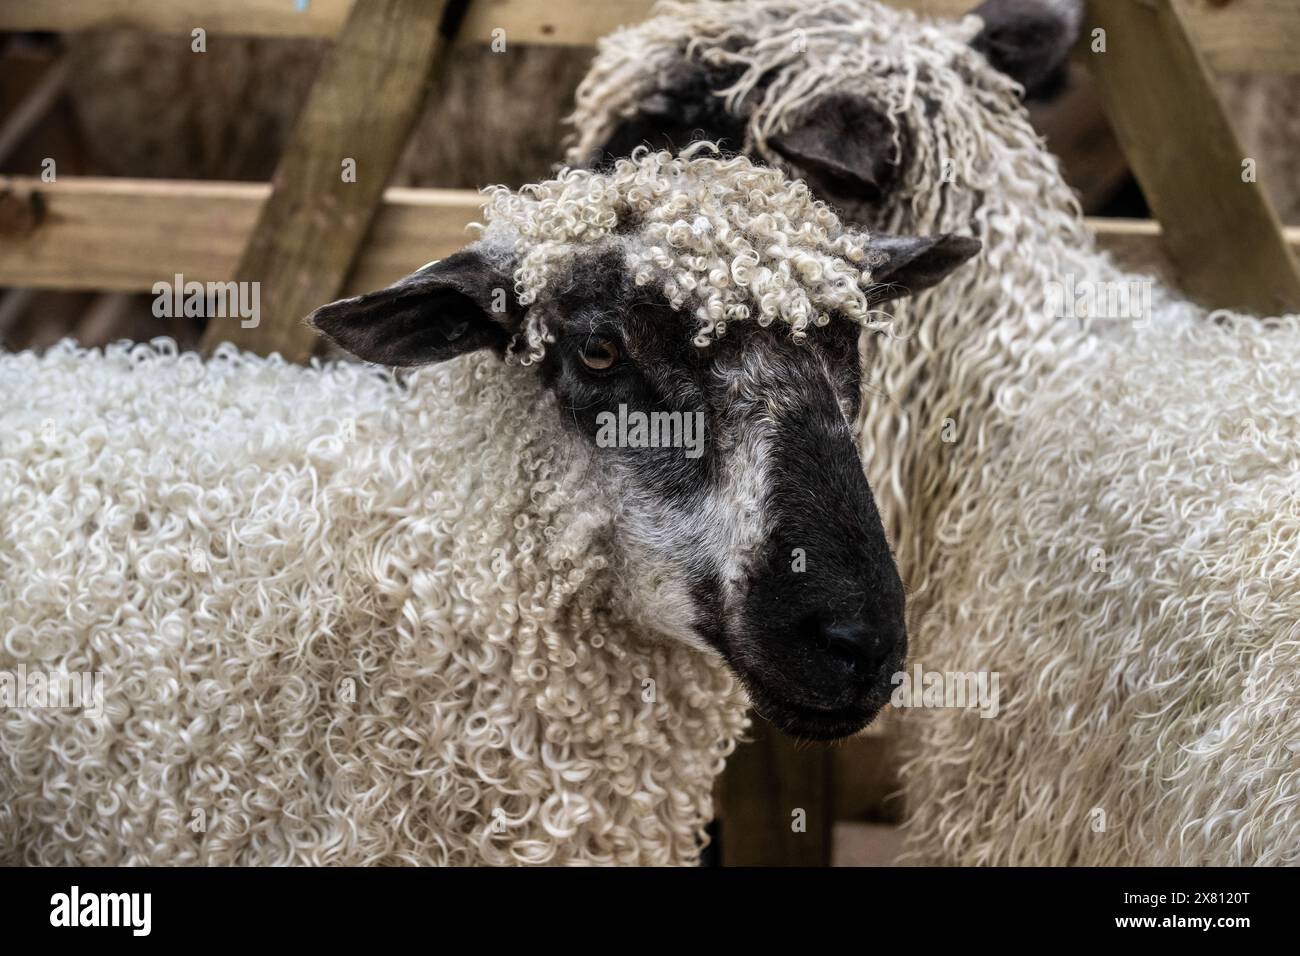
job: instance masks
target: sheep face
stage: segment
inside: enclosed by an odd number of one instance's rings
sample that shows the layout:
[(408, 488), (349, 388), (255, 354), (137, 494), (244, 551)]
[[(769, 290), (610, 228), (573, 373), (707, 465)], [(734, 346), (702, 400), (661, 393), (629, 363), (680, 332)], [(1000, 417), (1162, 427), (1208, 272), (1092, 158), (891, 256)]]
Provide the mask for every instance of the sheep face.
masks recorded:
[[(617, 600), (639, 624), (724, 657), (759, 710), (796, 737), (831, 739), (858, 731), (881, 709), (905, 657), (904, 593), (850, 429), (859, 399), (858, 325), (838, 318), (795, 337), (788, 326), (745, 323), (702, 346), (693, 340), (694, 318), (673, 306), (661, 291), (638, 285), (628, 264), (628, 240), (615, 237), (579, 250), (568, 262), (562, 280), (525, 308), (510, 293), (513, 261), (500, 245), (480, 243), (378, 292), (325, 306), (310, 319), (319, 329), (362, 359), (397, 366), (425, 364), (486, 348), (519, 365), (511, 346), (531, 323), (545, 326), (547, 346), (539, 361), (515, 370), (543, 394), (533, 426), (544, 429), (581, 477), (576, 496), (612, 519), (603, 533)], [(932, 282), (972, 253), (978, 244), (944, 237), (924, 240), (890, 240), (890, 263), (910, 263), (889, 289)]]
[(797, 736), (829, 739), (856, 731), (875, 715), (888, 696), (890, 676), (901, 667), (906, 646), (902, 588), (850, 431), (858, 396), (857, 326), (842, 321), (815, 328), (799, 343), (784, 328), (744, 327), (702, 347), (691, 343), (691, 321), (660, 296), (636, 287), (616, 247), (584, 254), (573, 266), (573, 284), (545, 307), (553, 337), (539, 371), (554, 402), (552, 411), (574, 457), (586, 459), (588, 492), (616, 514), (610, 544), (618, 571), (620, 597), (634, 617), (666, 635), (724, 655), (760, 711)]
[(1062, 88), (1068, 54), (1078, 32), (1081, 10), (1076, 0), (986, 0), (963, 22), (923, 22), (910, 13), (863, 0), (750, 0), (661, 4), (656, 18), (608, 37), (579, 90), (569, 162), (601, 167), (643, 143), (657, 149), (678, 149), (704, 139), (805, 180), (819, 198), (836, 207), (847, 221), (879, 228), (908, 229), (918, 191), (942, 192), (948, 183), (977, 178), (955, 164), (969, 162), (969, 142), (934, 143), (937, 112), (990, 113), (989, 126), (1020, 110), (1019, 96), (1043, 98)]

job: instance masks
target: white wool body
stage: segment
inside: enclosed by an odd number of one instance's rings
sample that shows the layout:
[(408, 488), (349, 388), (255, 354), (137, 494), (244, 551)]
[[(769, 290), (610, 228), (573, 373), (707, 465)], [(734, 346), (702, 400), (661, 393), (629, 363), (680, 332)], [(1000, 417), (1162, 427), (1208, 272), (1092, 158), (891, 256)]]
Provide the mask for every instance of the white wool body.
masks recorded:
[[(907, 839), (915, 857), (958, 864), (1189, 865), (1300, 864), (1300, 488), (1300, 316), (1260, 319), (1199, 308), (1148, 276), (1129, 274), (1096, 248), (1072, 193), (1030, 124), (1014, 86), (969, 48), (967, 24), (935, 29), (896, 14), (897, 43), (928, 46), (949, 60), (889, 81), (915, 88), (906, 123), (912, 155), (885, 229), (902, 232), (972, 231), (985, 245), (972, 267), (895, 310), (896, 339), (864, 338), (868, 376), (860, 422), (869, 475), (896, 537), (904, 580), (914, 588), (915, 657), (927, 672), (998, 672), (1004, 697), (997, 718), (983, 719), (971, 710), (928, 708), (907, 711)], [(1103, 301), (1113, 290), (1138, 290), (1129, 311), (1110, 315)], [(1057, 310), (1063, 290), (1098, 290), (1097, 300)]]
[(0, 708), (0, 862), (12, 864), (342, 864), (689, 863), (697, 860), (712, 811), (711, 785), (746, 724), (746, 703), (720, 659), (651, 635), (620, 616), (608, 593), (608, 561), (600, 542), (610, 514), (598, 499), (576, 500), (558, 444), (537, 411), (547, 400), (532, 371), (480, 353), (416, 372), (404, 388), (376, 370), (346, 363), (299, 367), (222, 348), (210, 363), (160, 341), (88, 352), (65, 342), (46, 353), (0, 355), (0, 672), (101, 673), (105, 684), (102, 713), (35, 707)]
[[(968, 45), (980, 22), (936, 23), (868, 1), (661, 3), (662, 18), (611, 38), (579, 93), (577, 155), (592, 149), (676, 57), (746, 68), (732, 95), (752, 96), (748, 147), (765, 154), (763, 139), (830, 90), (843, 89), (885, 111), (904, 133), (905, 162), (880, 226), (900, 234), (967, 233), (983, 241), (981, 255), (935, 288), (892, 307), (896, 337), (863, 336), (864, 402), (858, 422), (867, 471), (909, 591), (913, 661), (930, 673), (997, 672), (1003, 696), (995, 719), (964, 710), (919, 707), (901, 712), (911, 760), (903, 767), (909, 848), (916, 859), (960, 864), (1300, 864), (1300, 433), (1300, 320), (1209, 314), (1144, 276), (1128, 275), (1095, 247), (1074, 197), (1028, 121), (1015, 85)], [(1061, 288), (1144, 288), (1151, 298), (1139, 316), (1050, 307)]]
[(628, 271), (698, 317), (697, 343), (724, 334), (726, 320), (785, 324), (794, 338), (832, 315), (873, 328), (867, 235), (846, 229), (804, 186), (741, 158), (718, 160), (702, 149), (689, 156), (641, 153), (603, 174), (573, 170), (519, 193), (490, 189), (483, 250), (512, 255), (515, 290), (529, 317), (505, 358), (480, 352), (412, 373), (404, 388), (377, 371), (346, 363), (298, 367), (221, 348), (209, 363), (167, 341), (88, 352), (66, 342), (44, 354), (0, 355), (0, 513), (0, 673), (100, 674), (106, 691), (101, 714), (39, 706), (0, 709), (0, 863), (688, 863), (697, 861), (711, 814), (711, 785), (747, 724), (747, 700), (718, 655), (656, 634), (635, 608), (672, 615), (630, 583), (611, 539), (623, 503), (600, 479), (586, 446), (563, 433), (561, 414), (532, 364), (545, 351), (548, 312), (580, 253), (620, 243)]

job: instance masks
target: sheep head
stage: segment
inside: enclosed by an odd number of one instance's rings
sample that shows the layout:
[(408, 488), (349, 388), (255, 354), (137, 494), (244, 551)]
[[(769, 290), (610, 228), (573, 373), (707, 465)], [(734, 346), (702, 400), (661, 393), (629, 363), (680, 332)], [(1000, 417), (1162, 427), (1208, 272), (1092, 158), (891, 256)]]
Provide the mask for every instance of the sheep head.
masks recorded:
[(605, 173), (577, 170), (519, 192), (491, 190), (484, 238), (457, 254), (426, 266), (387, 289), (324, 306), (309, 321), (363, 360), (397, 366), (440, 362), (471, 351), (490, 350), (542, 387), (537, 419), (570, 460), (583, 462), (580, 494), (613, 514), (608, 543), (619, 603), (642, 626), (724, 656), (761, 712), (798, 737), (830, 739), (858, 731), (883, 706), (905, 654), (904, 593), (851, 432), (860, 389), (859, 335), (882, 327), (881, 303), (936, 282), (975, 252), (979, 243), (953, 236), (872, 238), (846, 229), (807, 189), (745, 159), (639, 153)]
[(981, 117), (967, 126), (995, 125), (1021, 109), (1020, 98), (1046, 98), (1063, 87), (1068, 54), (1077, 37), (1082, 12), (1079, 0), (986, 0), (961, 22), (932, 21), (867, 0), (703, 0), (660, 3), (653, 19), (608, 36), (578, 92), (569, 162), (602, 166), (641, 144), (673, 151), (703, 139), (777, 167), (808, 182), (818, 197), (837, 207), (849, 221), (875, 227), (909, 228), (904, 212), (919, 187), (935, 192), (954, 177), (954, 164), (969, 162), (972, 144), (967, 141), (936, 143), (935, 117), (951, 118), (955, 112)]

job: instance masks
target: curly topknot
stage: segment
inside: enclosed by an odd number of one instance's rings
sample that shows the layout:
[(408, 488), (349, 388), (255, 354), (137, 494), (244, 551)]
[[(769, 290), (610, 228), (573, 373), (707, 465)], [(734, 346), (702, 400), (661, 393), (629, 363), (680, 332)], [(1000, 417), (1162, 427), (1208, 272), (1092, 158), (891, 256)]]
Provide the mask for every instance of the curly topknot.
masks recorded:
[[(555, 179), (514, 192), (505, 187), (488, 188), (486, 235), (511, 234), (519, 258), (515, 272), (516, 292), (524, 305), (538, 300), (548, 287), (567, 274), (577, 248), (617, 237), (625, 249), (628, 267), (638, 285), (658, 284), (674, 309), (692, 308), (699, 322), (694, 341), (700, 346), (725, 333), (727, 323), (752, 319), (763, 326), (785, 321), (799, 339), (810, 324), (825, 325), (834, 314), (871, 328), (885, 328), (872, 311), (870, 297), (872, 255), (867, 233), (846, 229), (826, 204), (814, 198), (804, 182), (787, 180), (778, 170), (756, 165), (745, 157), (719, 158), (714, 145), (700, 142), (679, 155), (642, 149), (616, 162), (608, 173), (566, 168)], [(546, 331), (535, 318), (526, 332), (531, 359), (540, 358)]]

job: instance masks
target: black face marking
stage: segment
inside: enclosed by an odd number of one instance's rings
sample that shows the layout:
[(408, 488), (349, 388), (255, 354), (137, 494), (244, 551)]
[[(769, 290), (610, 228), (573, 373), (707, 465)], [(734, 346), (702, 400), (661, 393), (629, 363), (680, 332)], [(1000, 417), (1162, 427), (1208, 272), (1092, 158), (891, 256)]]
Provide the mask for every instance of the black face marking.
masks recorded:
[[(891, 675), (901, 669), (905, 655), (904, 594), (871, 492), (829, 385), (821, 395), (809, 394), (800, 416), (778, 421), (767, 494), (770, 529), (766, 547), (754, 570), (744, 613), (744, 632), (763, 636), (743, 648), (750, 694), (777, 724), (796, 727), (805, 736), (833, 737), (873, 716), (888, 699)], [(815, 386), (816, 378), (802, 379)]]
[[(667, 500), (695, 498), (716, 488), (727, 454), (736, 446), (743, 417), (736, 406), (732, 371), (745, 362), (745, 350), (762, 349), (767, 361), (779, 366), (784, 354), (820, 357), (820, 368), (835, 375), (834, 397), (820, 396), (836, 408), (836, 397), (844, 402), (850, 416), (856, 413), (860, 375), (857, 353), (858, 327), (840, 319), (810, 331), (805, 344), (792, 343), (786, 328), (740, 327), (706, 348), (692, 343), (697, 322), (691, 314), (673, 310), (658, 290), (634, 286), (619, 248), (607, 247), (578, 257), (567, 286), (557, 294), (558, 314), (552, 328), (556, 341), (548, 349), (541, 368), (544, 383), (556, 394), (567, 424), (593, 445), (600, 428), (598, 417), (624, 406), (630, 412), (704, 415), (704, 450), (697, 459), (685, 456), (681, 448), (598, 448), (599, 455), (624, 459), (636, 485)], [(621, 358), (609, 369), (593, 370), (582, 361), (582, 352), (601, 340), (613, 343)], [(824, 374), (790, 366), (791, 374)]]
[[(894, 126), (883, 112), (863, 97), (850, 93), (833, 93), (820, 100), (788, 129), (774, 135), (768, 145), (797, 171), (818, 197), (839, 209), (851, 221), (875, 226), (883, 208), (902, 179), (912, 155), (905, 129), (900, 130), (900, 146), (894, 145)], [(660, 88), (645, 98), (638, 112), (620, 121), (592, 163), (600, 170), (642, 145), (677, 152), (694, 141), (709, 140), (716, 142), (724, 154), (744, 150), (749, 106), (741, 102), (738, 114), (728, 110), (720, 93), (734, 84), (744, 72), (738, 68), (719, 69), (684, 59), (664, 76)], [(756, 164), (765, 164), (764, 158), (751, 149), (745, 153)], [(750, 98), (760, 95), (765, 85), (761, 78)]]
[[(574, 266), (570, 287), (557, 296), (559, 329), (542, 365), (543, 380), (557, 396), (565, 420), (604, 457), (621, 459), (631, 480), (642, 490), (671, 502), (696, 496), (714, 486), (718, 477), (719, 451), (709, 439), (712, 413), (718, 399), (708, 391), (707, 356), (691, 343), (692, 323), (689, 316), (673, 311), (660, 293), (633, 285), (619, 249), (608, 248), (581, 256)], [(669, 413), (679, 416), (703, 416), (702, 452), (690, 458), (682, 447), (598, 447), (602, 416), (621, 412), (642, 414)], [(591, 370), (580, 357), (595, 339), (613, 342), (622, 357), (609, 370)]]
[(982, 17), (985, 26), (970, 44), (985, 56), (993, 67), (1022, 83), (1027, 99), (1048, 99), (1058, 94), (1067, 86), (1069, 53), (1077, 37), (1079, 20), (1078, 9), (1066, 4), (1045, 2), (1041, 0), (987, 0), (972, 12)]
[(619, 123), (594, 161), (595, 168), (606, 168), (616, 159), (629, 155), (638, 146), (647, 145), (653, 150), (665, 149), (677, 152), (694, 142), (705, 140), (714, 141), (724, 153), (741, 152), (745, 138), (745, 121), (727, 110), (723, 98), (714, 94), (734, 84), (743, 71), (737, 68), (729, 69), (711, 68), (695, 63), (683, 61), (663, 78), (660, 88), (644, 100), (637, 112)]
[(697, 566), (687, 570), (691, 596), (695, 604), (694, 625), (702, 638), (715, 649), (725, 653), (725, 618), (723, 600), (723, 581), (713, 562), (702, 556)]

